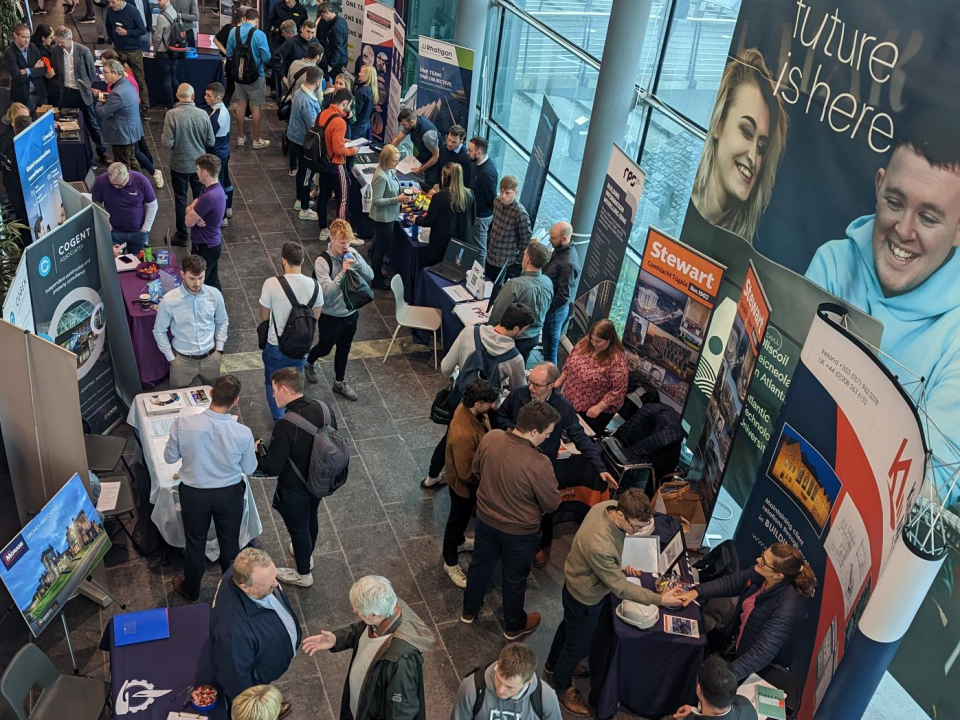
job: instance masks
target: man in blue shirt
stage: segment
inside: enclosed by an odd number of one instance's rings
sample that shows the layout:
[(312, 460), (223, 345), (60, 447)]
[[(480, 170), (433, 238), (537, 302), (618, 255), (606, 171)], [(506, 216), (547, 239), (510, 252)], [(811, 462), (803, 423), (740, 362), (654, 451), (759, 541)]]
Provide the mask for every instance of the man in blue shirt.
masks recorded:
[(146, 21), (147, 13), (143, 13), (138, 6), (128, 3), (123, 0), (108, 0), (109, 8), (106, 13), (106, 26), (107, 38), (117, 52), (123, 53), (138, 85), (141, 109), (149, 109), (150, 103), (143, 63), (143, 37), (149, 35), (150, 29)]
[(257, 460), (252, 430), (238, 422), (231, 412), (238, 402), (241, 384), (233, 375), (218, 377), (213, 384), (210, 407), (200, 414), (177, 417), (174, 421), (164, 452), (164, 461), (171, 465), (181, 460), (179, 494), (185, 541), (184, 574), (173, 579), (172, 584), (176, 592), (190, 602), (197, 602), (206, 561), (205, 548), (211, 520), (214, 524), (219, 545), (219, 563), (223, 573), (227, 572), (240, 551), (239, 542), (245, 495), (244, 477), (256, 470)]
[(257, 28), (259, 13), (252, 8), (245, 11), (243, 23), (236, 29), (231, 31), (227, 42), (226, 51), (229, 66), (233, 63), (235, 54), (253, 32), (249, 43), (259, 75), (257, 82), (246, 84), (236, 83), (235, 97), (237, 101), (235, 113), (238, 129), (237, 145), (241, 147), (245, 145), (246, 139), (244, 128), (244, 122), (248, 103), (250, 107), (253, 133), (253, 149), (260, 149), (269, 146), (270, 141), (261, 139), (260, 135), (261, 119), (261, 108), (265, 102), (265, 67), (270, 61), (271, 55), (266, 34)]
[[(158, 347), (170, 363), (170, 385), (172, 389), (192, 386), (198, 377), (203, 384), (210, 384), (219, 376), (223, 349), (227, 338), (228, 318), (223, 297), (219, 290), (203, 283), (207, 262), (198, 255), (189, 255), (181, 261), (183, 285), (166, 293), (159, 304), (153, 333)], [(172, 344), (168, 336), (168, 330), (173, 339)]]
[(214, 146), (207, 151), (220, 158), (221, 164), (218, 176), (218, 181), (225, 194), (226, 202), (225, 216), (222, 225), (227, 226), (227, 219), (233, 216), (232, 210), (233, 188), (229, 172), (230, 149), (229, 142), (231, 120), (227, 106), (224, 102), (225, 88), (220, 82), (214, 82), (207, 86), (204, 97), (207, 104), (210, 108), (210, 120), (215, 138)]
[(38, 105), (46, 102), (46, 94), (44, 80), (47, 71), (37, 48), (30, 43), (31, 31), (24, 23), (14, 27), (13, 36), (13, 43), (8, 49), (5, 56), (5, 64), (11, 80), (10, 102), (19, 102), (27, 106), (32, 117)]

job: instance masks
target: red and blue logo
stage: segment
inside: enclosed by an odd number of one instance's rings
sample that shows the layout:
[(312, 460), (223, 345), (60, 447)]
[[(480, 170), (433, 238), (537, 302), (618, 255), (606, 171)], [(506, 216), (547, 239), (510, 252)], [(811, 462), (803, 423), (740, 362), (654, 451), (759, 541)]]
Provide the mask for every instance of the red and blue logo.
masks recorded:
[(21, 557), (29, 550), (25, 540), (22, 535), (18, 535), (4, 550), (0, 559), (7, 570), (10, 570)]

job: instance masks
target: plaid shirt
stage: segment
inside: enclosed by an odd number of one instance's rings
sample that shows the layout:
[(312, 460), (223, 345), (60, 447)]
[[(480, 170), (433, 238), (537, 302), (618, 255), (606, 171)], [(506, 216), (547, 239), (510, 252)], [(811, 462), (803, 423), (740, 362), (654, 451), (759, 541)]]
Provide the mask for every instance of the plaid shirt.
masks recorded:
[(516, 198), (510, 205), (503, 204), (498, 196), (493, 201), (493, 214), (488, 236), (488, 243), (486, 261), (490, 265), (501, 267), (518, 260), (523, 249), (529, 242), (531, 238), (531, 230), (529, 217), (527, 212)]

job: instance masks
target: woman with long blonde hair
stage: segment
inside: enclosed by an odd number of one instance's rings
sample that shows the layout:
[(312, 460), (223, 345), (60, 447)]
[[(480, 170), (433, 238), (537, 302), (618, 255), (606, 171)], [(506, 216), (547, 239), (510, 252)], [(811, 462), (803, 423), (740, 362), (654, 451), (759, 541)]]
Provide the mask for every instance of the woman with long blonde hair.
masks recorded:
[(418, 226), (431, 228), (427, 256), (427, 263), (433, 265), (443, 260), (450, 239), (454, 238), (468, 245), (473, 245), (473, 227), (476, 214), (476, 205), (473, 193), (464, 183), (462, 167), (456, 163), (447, 163), (441, 171), (440, 189), (431, 199), (429, 208), (426, 214), (417, 218), (415, 222)]
[(786, 144), (788, 119), (781, 102), (774, 92), (775, 83), (761, 53), (752, 47), (729, 61), (723, 73), (709, 128), (709, 133), (694, 182), (691, 200), (696, 209), (709, 224), (727, 229), (752, 243), (762, 216), (770, 200), (778, 165)]
[(379, 102), (379, 96), (377, 76), (374, 67), (366, 65), (361, 67), (353, 92), (354, 96), (354, 124), (351, 130), (351, 138), (356, 139), (360, 138), (371, 139), (371, 116), (374, 108)]

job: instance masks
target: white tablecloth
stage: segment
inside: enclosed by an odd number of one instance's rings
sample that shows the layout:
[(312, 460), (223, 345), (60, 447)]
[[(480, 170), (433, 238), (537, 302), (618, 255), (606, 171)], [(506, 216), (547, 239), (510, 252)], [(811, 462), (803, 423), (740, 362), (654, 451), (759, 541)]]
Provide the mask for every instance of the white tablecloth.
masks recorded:
[[(151, 519), (169, 545), (182, 548), (186, 546), (180, 510), (178, 488), (180, 480), (174, 477), (180, 468), (180, 463), (167, 464), (162, 456), (169, 435), (154, 436), (151, 421), (169, 419), (175, 415), (147, 416), (144, 406), (144, 398), (155, 393), (144, 393), (136, 396), (126, 421), (138, 431), (145, 461), (151, 480), (150, 501), (154, 506)], [(240, 534), (240, 544), (241, 548), (262, 533), (262, 527), (249, 480), (246, 481), (243, 517)], [(212, 520), (205, 551), (206, 558), (214, 562), (219, 556), (219, 549)], [(180, 411), (184, 416), (201, 412), (208, 406), (190, 406)], [(190, 392), (200, 387), (178, 390), (189, 398)], [(201, 386), (209, 396), (212, 390), (211, 386)]]

